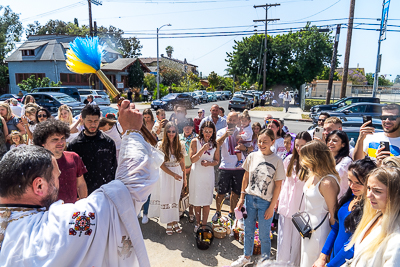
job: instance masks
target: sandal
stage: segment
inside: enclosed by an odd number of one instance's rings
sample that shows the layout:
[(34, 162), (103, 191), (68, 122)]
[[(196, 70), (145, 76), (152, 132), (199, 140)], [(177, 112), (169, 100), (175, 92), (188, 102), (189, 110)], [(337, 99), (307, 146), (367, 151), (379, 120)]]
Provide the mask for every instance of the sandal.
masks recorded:
[(189, 215), (189, 222), (192, 223), (195, 221), (195, 216), (193, 215)]
[(166, 234), (170, 236), (174, 233), (173, 232), (172, 225), (167, 225)]
[(177, 223), (173, 225), (173, 227), (175, 231), (176, 232), (180, 234), (181, 232), (182, 234), (182, 228), (177, 224), (179, 223)]

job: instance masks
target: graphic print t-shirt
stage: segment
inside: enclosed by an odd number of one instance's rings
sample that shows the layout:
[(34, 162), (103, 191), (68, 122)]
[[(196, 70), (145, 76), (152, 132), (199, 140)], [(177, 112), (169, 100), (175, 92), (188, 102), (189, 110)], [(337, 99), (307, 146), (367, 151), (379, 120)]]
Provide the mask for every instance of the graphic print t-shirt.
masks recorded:
[(246, 193), (252, 195), (257, 196), (267, 201), (271, 201), (273, 196), (274, 186), (275, 186), (274, 181), (285, 180), (285, 172), (282, 159), (274, 153), (267, 156), (262, 154), (260, 150), (249, 154), (244, 163), (243, 166), (244, 169), (249, 172), (249, 183), (246, 189)]
[(367, 135), (363, 143), (363, 151), (370, 157), (376, 158), (376, 153), (380, 146), (380, 142), (382, 141), (389, 142), (390, 146), (391, 157), (392, 156), (400, 156), (400, 137), (394, 138), (390, 138), (386, 136), (384, 132), (378, 132), (380, 133), (375, 133), (372, 135)]

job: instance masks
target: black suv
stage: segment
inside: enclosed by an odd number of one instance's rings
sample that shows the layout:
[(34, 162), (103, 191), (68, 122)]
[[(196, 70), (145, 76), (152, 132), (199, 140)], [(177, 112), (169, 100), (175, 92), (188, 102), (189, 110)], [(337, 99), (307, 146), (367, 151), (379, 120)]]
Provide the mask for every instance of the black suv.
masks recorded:
[[(52, 113), (57, 112), (59, 107), (64, 104), (65, 104), (71, 107), (82, 107), (82, 109), (85, 105), (83, 103), (79, 102), (67, 94), (55, 92), (50, 92), (46, 93), (30, 93), (25, 95), (24, 98), (28, 95), (30, 95), (34, 97), (37, 104), (47, 109)], [(24, 99), (21, 100), (24, 101)]]
[(186, 93), (172, 93), (165, 96), (159, 100), (153, 100), (151, 104), (151, 108), (155, 110), (161, 108), (165, 110), (173, 110), (174, 106), (177, 105), (182, 105), (186, 107), (188, 109), (194, 109), (196, 104), (196, 100), (190, 95)]
[(344, 98), (337, 101), (333, 104), (323, 105), (317, 105), (313, 106), (310, 110), (311, 113), (317, 113), (323, 111), (328, 111), (336, 109), (342, 107), (350, 105), (355, 103), (364, 102), (376, 103), (380, 103), (380, 99), (375, 97), (376, 98), (370, 97), (346, 97), (348, 98)]

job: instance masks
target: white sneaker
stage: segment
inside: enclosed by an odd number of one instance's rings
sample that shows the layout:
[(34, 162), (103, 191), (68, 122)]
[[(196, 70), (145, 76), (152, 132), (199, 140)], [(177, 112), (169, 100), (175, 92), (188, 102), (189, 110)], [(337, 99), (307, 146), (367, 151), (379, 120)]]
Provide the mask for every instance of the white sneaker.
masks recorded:
[(238, 260), (237, 260), (231, 264), (231, 267), (240, 267), (244, 266), (249, 263), (250, 263), (250, 258), (248, 259), (243, 255), (239, 257)]
[(139, 218), (137, 219), (142, 218), (142, 211), (140, 211), (137, 217)]
[(149, 220), (147, 215), (143, 214), (142, 220), (142, 224), (147, 224)]

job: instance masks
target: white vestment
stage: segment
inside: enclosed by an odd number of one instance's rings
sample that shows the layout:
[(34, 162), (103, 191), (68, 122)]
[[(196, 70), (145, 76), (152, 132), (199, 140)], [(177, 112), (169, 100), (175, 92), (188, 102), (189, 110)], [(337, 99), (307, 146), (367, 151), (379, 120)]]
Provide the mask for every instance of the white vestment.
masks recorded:
[[(141, 266), (150, 266), (137, 215), (142, 203), (146, 201), (152, 189), (159, 176), (158, 170), (165, 158), (162, 153), (148, 144), (139, 133), (131, 133), (123, 137), (116, 176), (116, 180), (104, 185), (92, 193), (88, 198), (80, 200), (73, 204), (65, 204), (61, 201), (52, 204), (48, 211), (39, 211), (33, 214), (9, 222), (5, 232), (5, 237), (0, 252), (0, 266), (97, 266)], [(11, 219), (16, 216), (17, 212), (9, 218)]]

